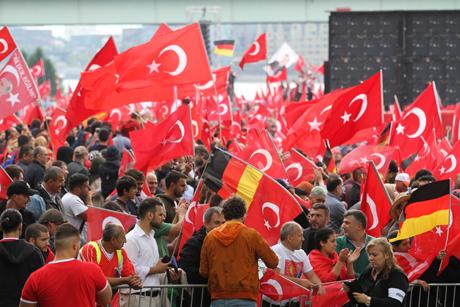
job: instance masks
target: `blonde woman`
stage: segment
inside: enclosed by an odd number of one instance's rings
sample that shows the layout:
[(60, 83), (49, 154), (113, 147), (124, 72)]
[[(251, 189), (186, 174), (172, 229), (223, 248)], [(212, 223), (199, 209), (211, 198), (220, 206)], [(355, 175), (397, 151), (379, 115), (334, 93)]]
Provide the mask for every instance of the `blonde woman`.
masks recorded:
[[(391, 245), (386, 238), (376, 238), (369, 242), (366, 248), (368, 254), (370, 266), (362, 273), (357, 281), (357, 285), (351, 289), (345, 284), (343, 289), (348, 292), (351, 303), (357, 303), (361, 306), (383, 306), (390, 307), (403, 306), (404, 299), (409, 286), (408, 280), (404, 272), (398, 266), (394, 257)], [(360, 292), (355, 289), (360, 287)]]

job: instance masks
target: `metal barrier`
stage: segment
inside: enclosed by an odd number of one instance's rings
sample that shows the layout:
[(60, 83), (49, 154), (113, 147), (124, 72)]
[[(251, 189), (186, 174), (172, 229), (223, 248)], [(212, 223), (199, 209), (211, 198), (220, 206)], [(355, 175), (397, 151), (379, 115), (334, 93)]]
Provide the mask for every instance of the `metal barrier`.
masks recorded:
[[(206, 284), (199, 285), (179, 284), (166, 284), (153, 287), (146, 287), (140, 290), (135, 290), (126, 286), (121, 286), (115, 288), (119, 290), (119, 307), (188, 307), (209, 306), (210, 299)], [(424, 291), (420, 285), (416, 284), (411, 284), (405, 298), (404, 307), (453, 307), (460, 306), (460, 295), (456, 294), (457, 287), (460, 287), (460, 283), (450, 284), (432, 283), (428, 291)], [(311, 295), (305, 295), (288, 300), (282, 301), (282, 306), (293, 306), (312, 307)], [(263, 301), (261, 307), (270, 307), (279, 306), (279, 304)], [(142, 295), (137, 292), (141, 291)]]
[(429, 284), (431, 288), (427, 291), (424, 291), (420, 285), (416, 284), (411, 284), (408, 293), (406, 294), (405, 305), (407, 307), (451, 307), (460, 306), (460, 296), (456, 292), (456, 288), (460, 287), (460, 283), (450, 284), (435, 283)]
[[(192, 307), (210, 306), (210, 300), (209, 293), (207, 289), (207, 284), (198, 285), (182, 284), (166, 284), (153, 287), (145, 287), (140, 290), (135, 290), (127, 286), (122, 286), (114, 287), (119, 293), (118, 303), (120, 307)], [(282, 301), (281, 306), (293, 306), (311, 307), (311, 296), (309, 294)], [(281, 305), (275, 302), (270, 303), (268, 300), (262, 302), (261, 306), (266, 307), (272, 307)], [(144, 294), (139, 294), (139, 291)]]

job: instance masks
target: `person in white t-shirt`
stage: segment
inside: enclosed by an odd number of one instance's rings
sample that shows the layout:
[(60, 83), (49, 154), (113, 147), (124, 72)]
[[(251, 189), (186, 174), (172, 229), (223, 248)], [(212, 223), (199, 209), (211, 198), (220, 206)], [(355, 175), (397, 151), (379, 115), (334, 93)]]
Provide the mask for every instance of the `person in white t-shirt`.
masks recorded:
[[(280, 243), (277, 244), (271, 247), (280, 259), (276, 271), (288, 279), (298, 284), (303, 287), (310, 289), (314, 288), (318, 290), (318, 294), (322, 295), (325, 291), (321, 284), (321, 281), (314, 272), (313, 268), (306, 253), (301, 249), (303, 240), (303, 233), (302, 228), (297, 222), (287, 222), (282, 227), (280, 233)], [(276, 302), (264, 296), (263, 299), (263, 306), (269, 306), (284, 305), (289, 301)]]
[(64, 214), (69, 223), (71, 224), (80, 231), (81, 243), (85, 244), (87, 240), (86, 228), (87, 212), (88, 208), (87, 205), (91, 205), (91, 198), (89, 194), (90, 189), (89, 180), (87, 176), (80, 173), (75, 173), (69, 179), (69, 191), (62, 197), (62, 202)]

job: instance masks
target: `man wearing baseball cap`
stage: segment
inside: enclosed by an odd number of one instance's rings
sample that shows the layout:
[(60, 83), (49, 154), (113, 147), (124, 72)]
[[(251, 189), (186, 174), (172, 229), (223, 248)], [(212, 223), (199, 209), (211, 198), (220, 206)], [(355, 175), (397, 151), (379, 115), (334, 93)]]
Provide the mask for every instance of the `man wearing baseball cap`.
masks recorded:
[(398, 193), (402, 193), (407, 191), (410, 184), (410, 176), (406, 173), (399, 173), (396, 175), (395, 182), (395, 188)]
[(22, 214), (23, 224), (21, 238), (24, 238), (24, 234), (26, 229), (28, 225), (35, 223), (35, 219), (32, 213), (26, 209), (26, 205), (30, 200), (30, 196), (36, 193), (36, 191), (32, 190), (29, 186), (25, 181), (15, 181), (8, 186), (7, 193), (8, 200), (7, 200), (6, 204), (0, 205), (0, 215), (5, 209), (9, 209), (9, 208), (18, 210)]

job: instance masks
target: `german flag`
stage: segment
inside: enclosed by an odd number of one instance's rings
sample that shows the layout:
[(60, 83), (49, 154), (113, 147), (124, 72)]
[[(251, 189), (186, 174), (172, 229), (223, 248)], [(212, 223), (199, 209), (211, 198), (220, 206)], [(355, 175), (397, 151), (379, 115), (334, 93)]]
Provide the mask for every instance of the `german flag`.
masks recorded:
[(221, 40), (217, 41), (214, 41), (215, 49), (214, 47), (214, 52), (215, 54), (225, 56), (232, 57), (234, 52), (234, 47), (235, 41), (233, 40)]
[(390, 240), (390, 242), (406, 239), (423, 233), (431, 230), (435, 227), (441, 225), (447, 225), (449, 222), (450, 200), (450, 180), (445, 180), (441, 181), (438, 181), (422, 186), (412, 193), (404, 209), (403, 219), (400, 223), (400, 229), (396, 238)]
[(216, 149), (213, 153), (204, 173), (203, 172), (204, 183), (211, 189), (224, 199), (228, 198), (233, 195), (237, 195), (245, 200), (247, 209), (246, 225), (255, 229), (261, 233), (270, 245), (278, 243), (281, 226), (286, 222), (292, 220), (302, 212), (301, 207), (292, 194), (272, 178), (244, 161), (239, 159), (220, 149)]

